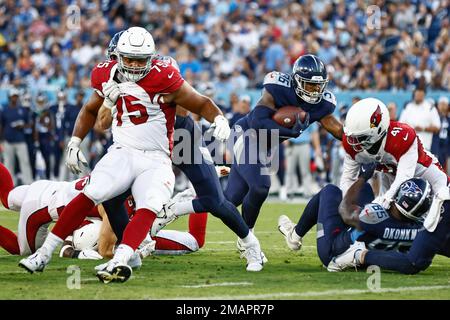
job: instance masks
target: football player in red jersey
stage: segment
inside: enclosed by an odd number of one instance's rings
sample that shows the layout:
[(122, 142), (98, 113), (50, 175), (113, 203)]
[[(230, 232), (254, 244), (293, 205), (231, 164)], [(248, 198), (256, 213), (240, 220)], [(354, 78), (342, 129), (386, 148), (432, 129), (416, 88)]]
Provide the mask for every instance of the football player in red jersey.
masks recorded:
[[(84, 218), (84, 212), (97, 204), (122, 193), (131, 186), (137, 209), (135, 216), (125, 229), (122, 241), (105, 271), (97, 276), (106, 282), (112, 279), (122, 282), (127, 280), (132, 274), (127, 262), (144, 239), (163, 204), (169, 200), (173, 191), (174, 177), (171, 167), (170, 155), (173, 144), (173, 128), (175, 117), (175, 106), (180, 105), (213, 123), (214, 130), (213, 135), (220, 140), (228, 139), (230, 129), (219, 108), (208, 98), (197, 93), (181, 76), (176, 68), (154, 58), (155, 54), (155, 47), (152, 36), (144, 28), (132, 27), (120, 36), (117, 48), (118, 61), (108, 61), (97, 66), (92, 73), (92, 85), (98, 96), (104, 98), (105, 104), (112, 108), (114, 144), (93, 170), (90, 181), (82, 193), (66, 206), (57, 223), (40, 249), (33, 255), (20, 261), (19, 265), (31, 272), (43, 270), (50, 260), (51, 254)], [(254, 241), (256, 248), (260, 251), (259, 242)], [(123, 78), (119, 83), (115, 82), (116, 78)], [(154, 182), (148, 186), (148, 181)]]
[(360, 164), (378, 162), (377, 170), (382, 172), (382, 186), (380, 195), (373, 201), (388, 209), (399, 186), (405, 181), (414, 177), (423, 178), (429, 182), (435, 194), (448, 194), (448, 176), (442, 169), (435, 156), (424, 149), (421, 142), (414, 129), (403, 123), (390, 120), (388, 109), (382, 101), (374, 98), (365, 98), (354, 104), (349, 110), (345, 120), (343, 137), (342, 141), (345, 152), (344, 168), (341, 179), (341, 188), (345, 194), (351, 185), (357, 180)]

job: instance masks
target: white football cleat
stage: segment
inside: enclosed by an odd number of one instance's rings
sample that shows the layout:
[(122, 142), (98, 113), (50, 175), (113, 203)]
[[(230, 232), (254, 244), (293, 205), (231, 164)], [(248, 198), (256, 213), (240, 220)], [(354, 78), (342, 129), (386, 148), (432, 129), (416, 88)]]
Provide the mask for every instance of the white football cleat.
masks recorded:
[(247, 271), (256, 272), (261, 271), (263, 268), (264, 263), (263, 260), (263, 255), (260, 247), (259, 242), (255, 242), (248, 246), (242, 254), (241, 257), (245, 257), (247, 260), (247, 265), (246, 269)]
[(189, 201), (195, 198), (196, 197), (196, 193), (193, 187), (190, 187), (185, 190), (176, 194), (170, 201), (167, 205), (170, 205), (177, 202), (182, 202)]
[(351, 245), (345, 252), (340, 255), (333, 258), (328, 265), (327, 270), (330, 272), (339, 272), (351, 267), (356, 267), (360, 265), (358, 261), (356, 260), (355, 255), (358, 251), (367, 250), (364, 242), (357, 241)]
[(148, 256), (152, 255), (153, 253), (156, 249), (156, 241), (154, 240), (152, 240), (145, 243), (145, 244), (143, 243), (137, 251), (140, 255), (141, 258), (145, 258)]
[(120, 261), (113, 259), (106, 263), (106, 267), (102, 270), (97, 271), (96, 275), (102, 283), (117, 282), (123, 282), (127, 281), (130, 277), (132, 273), (132, 268), (128, 265)]
[(279, 230), (283, 235), (289, 248), (292, 250), (297, 251), (301, 249), (302, 243), (302, 238), (295, 232), (295, 228), (296, 224), (295, 224), (285, 215), (281, 215), (278, 220), (278, 228)]
[(127, 265), (131, 267), (133, 270), (137, 270), (138, 269), (142, 266), (142, 262), (140, 254), (137, 250), (131, 257), (128, 262)]
[[(244, 244), (242, 240), (238, 237), (236, 245), (238, 250), (239, 251), (241, 255), (241, 260), (244, 257), (243, 254), (244, 253), (246, 249)], [(261, 253), (263, 261), (264, 264), (268, 263), (268, 259), (265, 255), (264, 252), (261, 251)]]
[(169, 202), (163, 206), (163, 208), (157, 215), (157, 217), (154, 221), (150, 231), (150, 236), (153, 237), (162, 229), (169, 224), (178, 218), (175, 214), (171, 207), (172, 207), (174, 203), (173, 202)]
[(36, 272), (43, 272), (44, 269), (51, 259), (51, 256), (48, 254), (46, 249), (41, 247), (33, 254), (28, 257), (23, 259), (19, 262), (19, 266), (25, 269), (29, 272), (31, 273)]

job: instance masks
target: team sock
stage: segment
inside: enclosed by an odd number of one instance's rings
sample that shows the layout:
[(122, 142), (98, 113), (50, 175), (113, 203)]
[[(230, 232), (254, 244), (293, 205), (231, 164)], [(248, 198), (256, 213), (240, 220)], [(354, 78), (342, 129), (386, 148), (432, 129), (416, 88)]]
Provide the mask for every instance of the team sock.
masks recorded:
[(18, 244), (18, 240), (16, 234), (10, 230), (2, 226), (0, 226), (0, 247), (1, 247), (11, 254), (16, 255), (20, 254), (20, 249)]
[(123, 237), (122, 243), (127, 245), (133, 249), (134, 252), (146, 237), (153, 223), (156, 218), (156, 214), (148, 209), (138, 209), (135, 214), (133, 218), (128, 224), (124, 232)]

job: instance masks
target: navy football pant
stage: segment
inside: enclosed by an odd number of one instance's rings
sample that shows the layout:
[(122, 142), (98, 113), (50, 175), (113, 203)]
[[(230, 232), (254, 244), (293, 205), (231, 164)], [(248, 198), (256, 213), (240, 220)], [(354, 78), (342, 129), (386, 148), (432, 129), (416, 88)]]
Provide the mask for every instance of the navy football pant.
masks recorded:
[(187, 177), (192, 183), (198, 197), (193, 202), (193, 207), (195, 212), (209, 212), (214, 216), (222, 220), (225, 225), (238, 235), (239, 238), (244, 238), (249, 234), (249, 229), (241, 217), (237, 208), (229, 201), (225, 197), (216, 172), (214, 165), (203, 163), (202, 164), (190, 165), (184, 165), (184, 164), (177, 166)]
[(269, 174), (264, 174), (267, 168), (260, 164), (239, 164), (233, 163), (228, 180), (228, 184), (225, 193), (225, 197), (236, 207), (242, 204), (242, 216), (249, 229), (254, 227), (262, 206), (268, 195), (271, 183)]
[[(344, 224), (338, 210), (340, 204), (342, 200), (342, 191), (335, 185), (330, 184), (325, 187), (309, 201), (296, 227), (297, 234), (303, 237), (313, 226), (317, 224), (317, 248), (319, 257), (324, 265), (328, 265), (333, 257), (342, 253), (352, 244), (350, 232), (347, 232), (348, 226)], [(370, 202), (374, 199), (374, 194), (369, 184), (365, 184), (361, 191), (358, 203), (361, 207)]]
[[(247, 226), (242, 219), (236, 207), (225, 198), (214, 166), (203, 163), (194, 165), (181, 165), (177, 167), (183, 171), (192, 183), (197, 194), (197, 198), (193, 202), (194, 212), (209, 212), (213, 215), (219, 218), (234, 232), (241, 238), (245, 238), (248, 234), (249, 230)], [(129, 220), (127, 212), (124, 206), (124, 200), (131, 194), (129, 190), (127, 192), (103, 203), (103, 205), (107, 214), (112, 228), (117, 237), (119, 242), (122, 238), (123, 232)]]

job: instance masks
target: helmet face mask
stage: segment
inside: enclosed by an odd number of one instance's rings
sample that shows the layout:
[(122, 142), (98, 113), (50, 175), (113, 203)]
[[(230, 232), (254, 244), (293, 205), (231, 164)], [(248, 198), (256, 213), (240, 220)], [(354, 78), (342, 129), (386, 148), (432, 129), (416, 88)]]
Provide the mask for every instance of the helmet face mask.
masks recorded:
[(360, 152), (364, 150), (370, 149), (370, 148), (374, 143), (371, 142), (371, 136), (367, 134), (362, 134), (360, 135), (348, 135), (347, 138), (347, 142), (356, 152)]
[[(297, 74), (294, 75), (294, 80), (296, 84), (295, 90), (297, 95), (306, 102), (313, 104), (316, 104), (320, 102), (322, 98), (324, 92), (328, 81), (327, 79), (318, 80), (306, 79)], [(318, 90), (313, 91), (309, 88), (318, 88)]]
[(422, 179), (414, 178), (406, 181), (401, 184), (394, 199), (395, 201), (395, 206), (402, 215), (411, 220), (422, 223), (431, 205), (432, 197), (431, 187), (429, 183)]
[(119, 70), (129, 81), (136, 82), (143, 78), (150, 70), (152, 61), (152, 57), (144, 57), (128, 56), (120, 54), (118, 56)]

